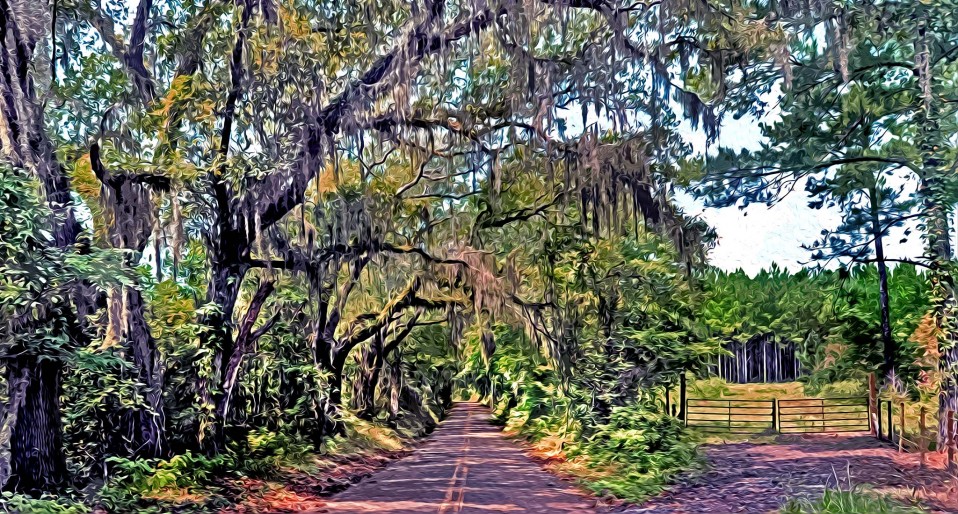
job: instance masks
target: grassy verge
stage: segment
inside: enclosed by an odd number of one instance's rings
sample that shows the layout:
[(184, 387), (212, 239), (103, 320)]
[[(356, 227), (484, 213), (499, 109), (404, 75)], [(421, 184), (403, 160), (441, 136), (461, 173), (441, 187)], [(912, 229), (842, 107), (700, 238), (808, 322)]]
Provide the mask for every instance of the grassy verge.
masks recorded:
[(416, 440), (413, 435), (356, 419), (347, 421), (346, 435), (328, 439), (317, 449), (305, 441), (265, 431), (252, 432), (243, 444), (214, 457), (185, 453), (163, 460), (141, 460), (111, 459), (110, 479), (95, 491), (70, 491), (59, 497), (30, 498), (5, 492), (0, 500), (0, 513), (47, 514), (130, 513), (245, 513), (317, 510), (323, 505), (323, 496), (345, 488), (358, 478), (405, 454)]
[(891, 497), (856, 487), (849, 489), (827, 489), (821, 498), (814, 501), (805, 499), (789, 501), (780, 513), (784, 514), (918, 514), (928, 512), (918, 507), (906, 504)]
[(638, 405), (614, 409), (607, 423), (588, 426), (573, 418), (542, 414), (534, 418), (524, 411), (514, 410), (503, 418), (507, 432), (528, 442), (531, 446), (533, 456), (537, 458), (552, 472), (573, 479), (584, 488), (610, 503), (621, 502), (638, 503), (660, 492), (678, 475), (702, 467), (704, 463), (697, 454), (695, 442), (678, 421)]

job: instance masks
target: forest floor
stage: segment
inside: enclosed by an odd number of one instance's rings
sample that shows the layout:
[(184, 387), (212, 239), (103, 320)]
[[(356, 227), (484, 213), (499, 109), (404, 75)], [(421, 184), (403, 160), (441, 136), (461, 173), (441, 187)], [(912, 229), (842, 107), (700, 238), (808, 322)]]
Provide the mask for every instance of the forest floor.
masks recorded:
[(627, 507), (598, 507), (598, 500), (581, 492), (573, 484), (546, 471), (518, 445), (489, 423), (489, 411), (480, 405), (467, 403), (458, 405), (427, 442), (406, 457), (389, 464), (361, 482), (332, 497), (289, 506), (287, 511), (333, 514), (383, 513), (387, 514), (524, 512), (533, 514), (606, 512), (617, 511), (626, 514), (693, 513), (776, 513), (789, 498), (816, 498), (828, 487), (862, 487), (925, 507), (932, 512), (958, 512), (958, 492), (955, 480), (945, 470), (939, 455), (929, 455), (929, 463), (920, 470), (917, 454), (903, 454), (865, 435), (789, 436), (772, 443), (737, 442), (704, 446), (709, 463), (708, 470), (681, 480), (668, 491), (642, 505)]

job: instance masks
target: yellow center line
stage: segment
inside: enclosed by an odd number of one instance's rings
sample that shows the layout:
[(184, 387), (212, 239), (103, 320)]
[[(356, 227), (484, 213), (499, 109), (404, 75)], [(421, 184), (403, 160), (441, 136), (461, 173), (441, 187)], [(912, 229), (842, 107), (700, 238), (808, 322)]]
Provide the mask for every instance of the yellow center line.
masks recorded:
[(455, 513), (460, 512), (464, 504), (465, 486), (468, 474), (468, 465), (466, 461), (470, 447), (470, 442), (469, 431), (471, 423), (471, 411), (467, 411), (467, 415), (464, 425), (464, 441), (461, 454), (456, 460), (456, 466), (448, 487), (443, 503), (439, 507), (438, 514)]

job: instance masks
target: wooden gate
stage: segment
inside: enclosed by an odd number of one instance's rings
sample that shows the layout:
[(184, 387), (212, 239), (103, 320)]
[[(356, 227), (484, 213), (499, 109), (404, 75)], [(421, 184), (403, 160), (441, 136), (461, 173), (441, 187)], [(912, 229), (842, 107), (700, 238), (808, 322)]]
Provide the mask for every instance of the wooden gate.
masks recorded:
[(736, 400), (688, 399), (686, 403), (685, 418), (686, 425), (705, 432), (744, 433), (758, 433), (769, 430), (773, 430), (775, 426), (776, 410), (775, 400)]
[(866, 432), (870, 430), (868, 397), (848, 397), (844, 398), (816, 398), (769, 400), (719, 399), (687, 399), (684, 414), (686, 426), (705, 432), (752, 434), (775, 430), (781, 433), (815, 433)]
[(861, 432), (870, 430), (869, 419), (869, 401), (867, 397), (849, 397), (845, 398), (828, 398), (786, 399), (778, 400), (779, 428), (780, 433), (808, 433)]

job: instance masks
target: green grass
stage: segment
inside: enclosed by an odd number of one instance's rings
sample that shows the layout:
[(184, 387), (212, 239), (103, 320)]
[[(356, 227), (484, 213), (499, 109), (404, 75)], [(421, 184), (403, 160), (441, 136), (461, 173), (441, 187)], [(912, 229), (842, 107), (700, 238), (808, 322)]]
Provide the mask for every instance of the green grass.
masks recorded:
[(827, 489), (822, 498), (815, 501), (805, 499), (789, 501), (782, 510), (782, 514), (919, 514), (927, 512), (916, 506), (907, 505), (887, 495), (882, 495), (857, 487), (849, 489)]

